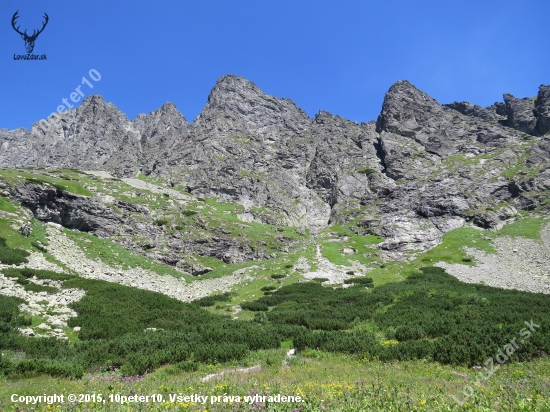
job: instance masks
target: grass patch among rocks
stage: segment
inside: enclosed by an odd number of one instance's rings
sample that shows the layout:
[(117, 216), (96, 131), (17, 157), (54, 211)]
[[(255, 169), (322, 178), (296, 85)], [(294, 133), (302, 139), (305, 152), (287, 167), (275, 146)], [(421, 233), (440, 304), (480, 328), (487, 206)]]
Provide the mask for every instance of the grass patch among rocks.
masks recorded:
[(525, 218), (504, 226), (498, 233), (500, 236), (522, 237), (538, 240), (540, 240), (540, 232), (544, 225), (549, 223), (548, 219), (541, 218)]
[(68, 175), (65, 179), (48, 176), (44, 174), (32, 173), (26, 170), (25, 171), (16, 169), (0, 169), (0, 178), (7, 181), (14, 183), (21, 181), (32, 184), (45, 185), (49, 185), (57, 189), (69, 192), (74, 194), (86, 196), (92, 196), (92, 193), (87, 188), (83, 187), (79, 181), (71, 179)]

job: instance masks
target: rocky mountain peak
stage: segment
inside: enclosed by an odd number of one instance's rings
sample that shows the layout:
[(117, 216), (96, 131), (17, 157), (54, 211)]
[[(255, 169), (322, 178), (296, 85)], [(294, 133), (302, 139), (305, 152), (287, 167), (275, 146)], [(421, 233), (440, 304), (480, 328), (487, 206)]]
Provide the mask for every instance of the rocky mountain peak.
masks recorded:
[(150, 113), (151, 114), (156, 114), (160, 116), (174, 116), (181, 119), (182, 117), (187, 123), (183, 114), (177, 110), (176, 104), (171, 102), (165, 102), (160, 108)]
[(226, 98), (230, 96), (237, 99), (250, 96), (255, 94), (260, 95), (264, 94), (253, 82), (246, 79), (246, 78), (230, 74), (228, 74), (219, 78), (216, 82), (210, 93), (208, 100), (209, 103), (213, 103), (220, 100), (222, 98)]
[(95, 94), (85, 98), (80, 106), (74, 109), (75, 114), (91, 114), (97, 117), (101, 117), (102, 114), (106, 114), (118, 116), (122, 116), (127, 119), (126, 115), (113, 104), (106, 102), (102, 95)]
[(395, 82), (386, 93), (381, 113), (377, 121), (377, 131), (380, 132), (384, 131), (410, 137), (414, 135), (414, 131), (427, 124), (429, 118), (440, 115), (443, 110), (440, 104), (434, 99), (425, 93), (418, 89), (407, 80)]
[(188, 124), (188, 123), (183, 114), (177, 110), (176, 105), (170, 102), (166, 102), (158, 109), (147, 114), (140, 114), (132, 122), (132, 124), (137, 131), (141, 134), (142, 142), (146, 141), (153, 138), (158, 135), (162, 135), (166, 132), (172, 129), (180, 130)]
[(327, 122), (329, 122), (335, 118), (335, 116), (329, 112), (324, 110), (320, 110), (315, 116), (315, 122), (319, 124), (323, 124)]
[(104, 99), (102, 95), (98, 94), (94, 94), (87, 97), (83, 100), (82, 105), (94, 104), (99, 105), (107, 105), (107, 103)]
[(223, 76), (217, 80), (209, 95), (206, 106), (200, 116), (204, 113), (208, 113), (212, 111), (222, 111), (235, 110), (242, 114), (247, 114), (254, 105), (265, 99), (267, 95), (252, 82), (242, 77), (229, 74)]
[(295, 105), (290, 99), (282, 99), (266, 94), (252, 82), (240, 77), (232, 75), (225, 75), (219, 79), (209, 95), (207, 104), (197, 119), (198, 126), (208, 130), (217, 129), (221, 134), (234, 133), (256, 134), (258, 131), (263, 133), (283, 128), (289, 128), (293, 130), (303, 130), (310, 120), (306, 113)]
[(174, 103), (166, 102), (158, 109), (147, 114), (140, 114), (131, 122), (132, 126), (140, 136), (141, 140), (141, 151), (139, 160), (141, 171), (145, 173), (150, 173), (154, 171), (160, 173), (167, 158), (174, 154), (181, 155), (182, 149), (176, 146), (182, 143), (187, 138), (190, 125), (182, 113), (178, 111)]

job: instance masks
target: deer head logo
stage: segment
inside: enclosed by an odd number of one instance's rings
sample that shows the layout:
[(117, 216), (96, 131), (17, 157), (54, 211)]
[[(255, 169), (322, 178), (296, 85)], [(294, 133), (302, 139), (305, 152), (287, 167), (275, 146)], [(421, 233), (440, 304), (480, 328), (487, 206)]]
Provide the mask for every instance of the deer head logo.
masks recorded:
[(39, 30), (34, 30), (32, 35), (28, 35), (26, 29), (23, 33), (19, 30), (20, 26), (16, 26), (16, 21), (18, 17), (18, 11), (12, 16), (12, 26), (17, 33), (21, 35), (22, 38), (25, 42), (25, 47), (28, 54), (32, 53), (34, 48), (36, 39), (46, 26), (49, 20), (48, 16), (45, 12), (44, 17), (45, 20), (41, 29)]

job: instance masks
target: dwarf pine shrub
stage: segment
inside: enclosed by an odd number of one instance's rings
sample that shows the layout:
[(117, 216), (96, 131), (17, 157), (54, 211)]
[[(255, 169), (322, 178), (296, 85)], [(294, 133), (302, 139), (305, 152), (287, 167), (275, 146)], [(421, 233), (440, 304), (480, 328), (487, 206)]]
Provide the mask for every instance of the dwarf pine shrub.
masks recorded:
[(256, 311), (267, 311), (269, 310), (269, 306), (265, 303), (256, 301), (251, 301), (253, 302), (244, 302), (240, 304), (241, 308), (245, 310)]
[(269, 286), (265, 286), (261, 288), (261, 291), (272, 291), (277, 289), (277, 287), (276, 286), (268, 285)]
[[(447, 364), (480, 365), (514, 339), (523, 341), (512, 353), (508, 353), (509, 361), (528, 360), (550, 352), (550, 296), (463, 283), (449, 275), (443, 269), (430, 267), (411, 275), (404, 281), (366, 289), (361, 284), (335, 290), (315, 282), (300, 283), (284, 286), (254, 301), (242, 303), (242, 308), (258, 312), (253, 321), (239, 321), (207, 312), (197, 304), (184, 303), (161, 294), (96, 280), (85, 279), (51, 272), (12, 268), (3, 271), (25, 282), (29, 276), (65, 278), (63, 287), (76, 287), (86, 290), (86, 296), (70, 305), (79, 315), (69, 320), (69, 326), (81, 326), (78, 344), (73, 345), (54, 339), (25, 337), (15, 332), (14, 327), (22, 319), (18, 310), (19, 300), (0, 295), (0, 349), (25, 352), (25, 361), (0, 358), (0, 374), (14, 377), (45, 373), (54, 376), (82, 376), (83, 371), (115, 367), (128, 374), (141, 374), (169, 363), (182, 370), (192, 370), (204, 363), (239, 361), (251, 351), (279, 348), (281, 342), (291, 340), (296, 350), (319, 349), (323, 351), (357, 354), (366, 359), (394, 360), (429, 359)], [(363, 324), (373, 325), (368, 330), (356, 327)], [(526, 321), (537, 326), (527, 330)]]
[(206, 307), (213, 306), (215, 303), (220, 302), (229, 302), (231, 299), (231, 294), (230, 292), (226, 292), (222, 294), (216, 294), (204, 297), (193, 302), (194, 303), (201, 307)]
[(369, 277), (357, 277), (355, 278), (347, 279), (343, 282), (346, 284), (353, 284), (368, 285), (372, 285), (373, 283), (373, 279)]
[(28, 263), (27, 257), (30, 256), (30, 253), (24, 250), (15, 248), (11, 248), (7, 246), (5, 238), (0, 237), (0, 263), (7, 265), (19, 265), (23, 263)]

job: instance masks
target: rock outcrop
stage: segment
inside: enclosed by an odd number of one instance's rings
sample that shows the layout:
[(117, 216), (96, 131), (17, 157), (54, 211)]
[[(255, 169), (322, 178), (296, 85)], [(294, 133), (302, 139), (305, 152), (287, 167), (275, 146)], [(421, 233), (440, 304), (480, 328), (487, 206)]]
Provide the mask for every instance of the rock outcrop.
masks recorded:
[(506, 103), (507, 115), (507, 120), (509, 125), (514, 128), (525, 133), (531, 134), (535, 134), (537, 130), (537, 121), (534, 110), (534, 99), (524, 98), (520, 100), (509, 94), (505, 94), (504, 99)]
[(529, 134), (542, 136), (550, 131), (550, 86), (541, 85), (538, 94), (536, 98), (528, 98), (518, 99), (509, 94), (505, 94), (504, 97), (506, 104), (507, 119), (508, 125), (516, 129)]
[(32, 211), (36, 219), (57, 223), (68, 228), (86, 232), (93, 232), (100, 236), (107, 237), (114, 234), (114, 228), (122, 223), (122, 219), (109, 208), (84, 196), (75, 195), (59, 189), (45, 185), (28, 183), (19, 183), (11, 189), (11, 197)]
[(538, 131), (542, 136), (550, 132), (550, 86), (541, 85), (539, 91), (537, 98), (535, 102), (535, 111), (537, 118), (537, 127)]
[[(101, 238), (111, 238), (117, 243), (140, 254), (148, 256), (145, 250), (157, 247), (160, 249), (154, 257), (161, 262), (174, 266), (184, 257), (190, 254), (213, 257), (228, 263), (235, 263), (252, 260), (263, 260), (269, 258), (270, 253), (267, 248), (256, 248), (223, 233), (223, 229), (215, 228), (204, 231), (209, 236), (203, 236), (198, 239), (182, 237), (181, 233), (167, 230), (157, 224), (146, 207), (122, 201), (114, 201), (110, 204), (101, 202), (99, 196), (91, 197), (73, 194), (48, 184), (21, 182), (14, 185), (6, 185), (4, 194), (30, 210), (36, 219), (46, 222), (54, 223), (70, 229), (92, 233)], [(188, 272), (194, 274), (204, 274), (209, 272), (208, 268), (195, 263)], [(292, 239), (289, 239), (288, 245), (292, 245)], [(188, 269), (183, 267), (183, 272)]]

